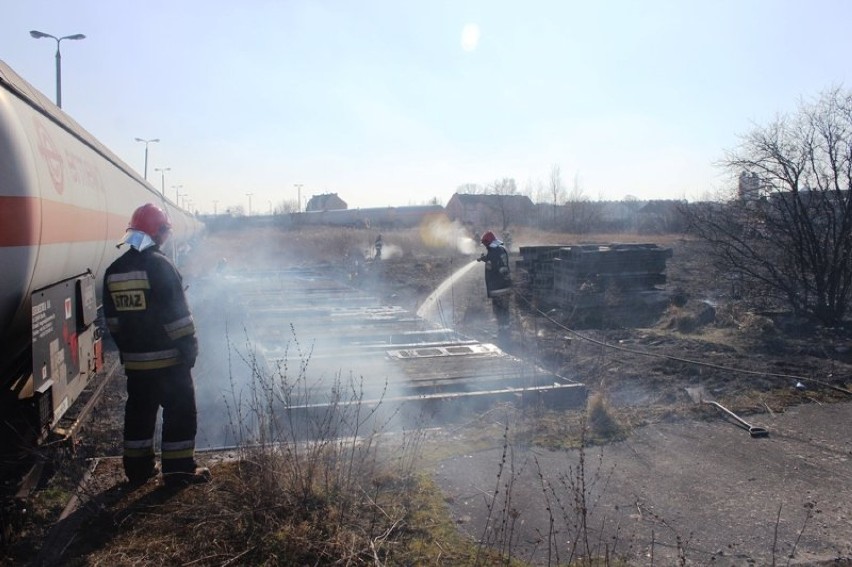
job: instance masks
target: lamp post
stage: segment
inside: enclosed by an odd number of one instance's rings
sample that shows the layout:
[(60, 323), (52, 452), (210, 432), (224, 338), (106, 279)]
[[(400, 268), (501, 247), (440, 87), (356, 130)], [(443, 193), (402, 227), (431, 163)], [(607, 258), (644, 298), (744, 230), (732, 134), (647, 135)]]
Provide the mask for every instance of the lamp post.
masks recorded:
[(155, 168), (155, 171), (161, 172), (161, 191), (163, 195), (165, 195), (164, 186), (164, 174), (166, 171), (170, 171), (170, 167), (166, 167), (168, 168)]
[(248, 198), (248, 216), (251, 216), (252, 207), (251, 204), (251, 198), (253, 194), (254, 193), (247, 193), (245, 194)]
[(179, 194), (179, 190), (184, 186), (182, 185), (174, 185), (170, 187), (175, 190), (176, 199), (175, 203), (179, 206), (180, 206), (180, 197), (185, 196), (187, 195), (185, 194)]
[(29, 33), (34, 39), (47, 38), (55, 39), (57, 48), (55, 57), (56, 63), (56, 103), (59, 108), (62, 108), (61, 97), (61, 60), (60, 45), (61, 41), (66, 39), (75, 40), (81, 40), (87, 37), (83, 34), (75, 34), (58, 38), (50, 34), (35, 30), (31, 30)]
[(293, 184), (295, 185), (293, 186), (297, 188), (297, 212), (301, 212), (301, 189), (303, 186), (303, 184)]
[(145, 145), (145, 150), (144, 173), (144, 179), (147, 180), (148, 156), (148, 143), (155, 143), (161, 141), (158, 139), (143, 139), (136, 136), (135, 141), (139, 142), (143, 142)]
[(213, 200), (214, 209), (214, 213), (212, 214), (216, 215), (218, 214), (217, 210), (218, 200)]

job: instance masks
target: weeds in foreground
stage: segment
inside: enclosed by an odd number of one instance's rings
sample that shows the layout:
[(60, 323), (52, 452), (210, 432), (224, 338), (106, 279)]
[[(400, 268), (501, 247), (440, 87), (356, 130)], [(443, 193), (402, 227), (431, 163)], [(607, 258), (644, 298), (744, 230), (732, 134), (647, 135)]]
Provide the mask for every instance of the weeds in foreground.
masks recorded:
[(74, 551), (88, 565), (188, 564), (197, 565), (493, 565), (490, 552), (476, 560), (475, 549), (456, 529), (449, 519), (442, 496), (431, 480), (420, 472), (420, 452), (427, 429), (389, 427), (397, 413), (361, 379), (335, 377), (330, 384), (320, 387), (309, 373), (311, 350), (297, 343), (294, 330), (288, 354), (269, 364), (248, 340), (236, 356), (249, 369), (250, 381), (240, 388), (231, 372), (232, 384), (226, 403), (236, 458), (213, 467), (214, 481), (173, 494), (158, 490), (141, 491), (114, 510), (98, 515), (86, 528), (89, 533), (102, 535)]
[[(605, 529), (593, 529), (590, 523), (592, 512), (596, 509), (612, 475), (612, 470), (604, 471), (602, 463), (602, 451), (599, 455), (597, 466), (592, 472), (588, 469), (586, 460), (585, 427), (581, 433), (581, 445), (577, 452), (578, 460), (576, 466), (569, 466), (567, 471), (558, 473), (555, 480), (546, 479), (540, 461), (535, 457), (536, 470), (549, 519), (549, 530), (545, 538), (548, 548), (548, 564), (562, 564), (571, 565), (578, 562), (585, 565), (600, 564), (601, 557), (608, 566), (609, 559), (614, 556), (618, 546), (618, 530), (617, 526), (611, 542), (603, 540)], [(560, 546), (559, 541), (564, 541), (566, 546)], [(603, 516), (601, 524), (607, 521)]]
[[(586, 426), (581, 433), (577, 464), (551, 478), (536, 455), (518, 459), (510, 439), (508, 419), (504, 427), (502, 449), (493, 491), (485, 496), (487, 516), (479, 541), (478, 560), (489, 550), (506, 566), (521, 559), (515, 548), (522, 537), (528, 540), (532, 538), (545, 545), (546, 565), (610, 565), (618, 547), (618, 525), (611, 541), (604, 541), (606, 531), (602, 525), (608, 521), (605, 515), (600, 518), (601, 527), (591, 526), (593, 512), (598, 509), (601, 499), (606, 493), (612, 470), (605, 470), (602, 461), (602, 452), (594, 471), (589, 468), (586, 461)], [(534, 534), (522, 533), (523, 515), (529, 507), (530, 501), (517, 502), (516, 484), (525, 474), (525, 469), (532, 464), (548, 519), (546, 534), (537, 529)], [(531, 553), (541, 562), (541, 553), (537, 544)], [(529, 492), (523, 498), (530, 499)]]
[(309, 563), (324, 557), (347, 557), (356, 562), (385, 562), (395, 554), (395, 545), (410, 536), (411, 503), (421, 481), (416, 472), (424, 430), (417, 428), (392, 434), (389, 427), (399, 412), (383, 403), (387, 387), (386, 383), (378, 394), (370, 389), (367, 401), (364, 379), (337, 375), (329, 385), (308, 376), (312, 349), (301, 346), (292, 327), (292, 337), (284, 356), (272, 363), (272, 369), (254, 353), (248, 340), (241, 358), (251, 372), (250, 385), (239, 392), (233, 387), (228, 405), (233, 435), (238, 440), (239, 455), (234, 476), (241, 502), (249, 505), (255, 525), (252, 533), (277, 534), (271, 540), (265, 535), (253, 545), (265, 555), (274, 552), (270, 547), (286, 551), (286, 557)]
[(492, 550), (497, 553), (497, 557), (507, 564), (512, 558), (512, 547), (516, 537), (515, 526), (520, 514), (513, 504), (513, 486), (519, 472), (515, 470), (515, 462), (513, 449), (509, 442), (509, 426), (507, 420), (503, 435), (503, 449), (497, 473), (494, 491), (486, 501), (487, 516), (483, 532), (477, 552), (477, 565), (483, 558), (486, 550)]
[[(589, 459), (589, 422), (581, 426), (579, 447), (575, 448), (569, 461), (562, 465), (551, 456), (542, 461), (538, 449), (516, 450), (507, 418), (493, 490), (482, 493), (484, 500), (485, 526), (480, 532), (477, 562), (490, 551), (505, 566), (527, 561), (540, 565), (563, 565), (592, 567), (633, 565), (641, 557), (642, 564), (684, 566), (704, 561), (717, 561), (725, 555), (723, 550), (710, 553), (694, 546), (692, 532), (685, 533), (679, 525), (654, 510), (654, 506), (635, 500), (636, 512), (629, 517), (648, 527), (647, 539), (639, 538), (636, 526), (625, 532), (622, 523), (627, 517), (623, 508), (605, 506), (616, 466), (604, 464), (604, 446), (598, 446), (597, 459)], [(787, 566), (791, 564), (816, 507), (814, 502), (804, 504), (805, 517), (794, 539), (783, 546), (779, 544), (779, 529), (783, 525), (780, 506), (771, 543), (771, 565), (785, 564), (777, 559), (783, 548)], [(529, 488), (534, 475), (538, 490)]]

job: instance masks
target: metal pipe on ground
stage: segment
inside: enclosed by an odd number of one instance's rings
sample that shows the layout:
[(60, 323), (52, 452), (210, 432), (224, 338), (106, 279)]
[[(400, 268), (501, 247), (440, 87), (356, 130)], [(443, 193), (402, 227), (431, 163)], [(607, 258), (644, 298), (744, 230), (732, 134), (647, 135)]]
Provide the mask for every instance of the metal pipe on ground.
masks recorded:
[(718, 410), (722, 412), (725, 416), (734, 420), (735, 424), (747, 430), (752, 438), (761, 438), (769, 436), (769, 431), (762, 427), (753, 425), (743, 419), (733, 412), (716, 401), (706, 399), (706, 393), (703, 387), (690, 387), (686, 388), (687, 393), (694, 402), (698, 404), (706, 404), (714, 406)]

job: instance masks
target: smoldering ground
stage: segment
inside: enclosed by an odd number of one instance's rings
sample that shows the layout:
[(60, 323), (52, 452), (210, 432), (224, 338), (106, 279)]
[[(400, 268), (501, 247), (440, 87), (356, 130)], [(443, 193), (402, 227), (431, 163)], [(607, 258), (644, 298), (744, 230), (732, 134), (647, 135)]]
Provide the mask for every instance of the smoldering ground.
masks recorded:
[[(452, 319), (436, 322), (416, 316), (411, 309), (420, 302), (403, 289), (387, 285), (382, 272), (389, 267), (405, 266), (415, 270), (432, 271), (433, 265), (422, 258), (445, 255), (451, 258), (448, 270), (471, 261), (462, 251), (472, 250), (472, 240), (459, 225), (440, 219), (432, 219), (414, 231), (383, 231), (381, 261), (375, 257), (376, 231), (351, 229), (281, 231), (272, 229), (246, 231), (234, 230), (212, 234), (192, 252), (185, 269), (201, 350), (195, 371), (199, 417), (198, 447), (215, 447), (235, 444), (257, 434), (268, 414), (287, 410), (287, 420), (298, 414), (313, 422), (324, 410), (363, 406), (358, 410), (371, 415), (373, 423), (419, 426), (435, 415), (435, 407), (416, 407), (409, 403), (391, 403), (412, 397), (411, 378), (397, 362), (388, 352), (454, 338)], [(435, 281), (434, 273), (423, 273), (426, 281)], [(434, 290), (418, 287), (418, 297)], [(300, 426), (290, 421), (289, 428)]]

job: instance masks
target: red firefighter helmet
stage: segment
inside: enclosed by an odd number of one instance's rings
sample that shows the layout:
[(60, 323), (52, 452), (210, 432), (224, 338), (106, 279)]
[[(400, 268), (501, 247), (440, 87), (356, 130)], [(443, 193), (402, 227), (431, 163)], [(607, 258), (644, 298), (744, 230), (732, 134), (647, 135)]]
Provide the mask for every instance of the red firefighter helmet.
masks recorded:
[(482, 235), (481, 239), (481, 243), (486, 246), (488, 246), (497, 239), (493, 232), (489, 231), (488, 231)]
[(171, 228), (171, 225), (167, 215), (162, 209), (151, 203), (146, 203), (135, 210), (128, 225), (128, 229), (141, 231), (147, 234), (157, 243), (161, 243)]

